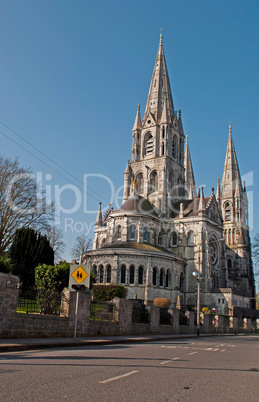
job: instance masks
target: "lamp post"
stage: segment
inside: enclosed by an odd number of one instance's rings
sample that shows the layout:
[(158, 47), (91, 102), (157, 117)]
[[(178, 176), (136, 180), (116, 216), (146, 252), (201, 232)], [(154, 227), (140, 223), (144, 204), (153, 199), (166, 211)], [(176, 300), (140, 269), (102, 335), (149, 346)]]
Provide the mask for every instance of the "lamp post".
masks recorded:
[(201, 335), (200, 334), (200, 284), (202, 279), (203, 279), (200, 274), (200, 269), (197, 274), (197, 272), (193, 272), (193, 276), (196, 278), (197, 282), (197, 336)]

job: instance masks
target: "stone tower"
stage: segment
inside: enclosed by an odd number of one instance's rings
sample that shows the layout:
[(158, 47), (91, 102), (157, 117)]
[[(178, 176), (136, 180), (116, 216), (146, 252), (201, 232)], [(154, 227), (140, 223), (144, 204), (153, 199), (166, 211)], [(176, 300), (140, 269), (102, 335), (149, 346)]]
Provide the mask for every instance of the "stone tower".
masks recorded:
[[(136, 180), (138, 194), (150, 200), (158, 209), (162, 216), (169, 217), (170, 211), (170, 204), (173, 198), (175, 199), (189, 197), (190, 187), (195, 188), (193, 173), (188, 168), (188, 180), (192, 175), (192, 185), (190, 182), (187, 190), (185, 186), (185, 172), (184, 161), (188, 162), (188, 167), (191, 167), (189, 152), (186, 159), (184, 152), (184, 134), (181, 117), (181, 110), (177, 113), (174, 108), (167, 68), (164, 54), (162, 33), (161, 33), (159, 46), (149, 90), (143, 121), (141, 121), (140, 109), (139, 105), (133, 129), (132, 158), (131, 167), (132, 171), (131, 180)], [(129, 168), (127, 168), (124, 177), (124, 187), (129, 184)], [(124, 188), (124, 200), (129, 192)]]

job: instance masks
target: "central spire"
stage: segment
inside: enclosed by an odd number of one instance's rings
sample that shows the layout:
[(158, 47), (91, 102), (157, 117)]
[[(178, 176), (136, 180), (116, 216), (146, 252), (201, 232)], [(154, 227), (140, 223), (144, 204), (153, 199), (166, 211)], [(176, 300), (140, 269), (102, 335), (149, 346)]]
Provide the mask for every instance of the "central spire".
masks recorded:
[(155, 64), (152, 77), (148, 95), (144, 117), (143, 121), (145, 121), (148, 113), (150, 111), (158, 124), (160, 120), (162, 115), (164, 103), (167, 99), (170, 115), (173, 116), (174, 114), (174, 109), (169, 78), (164, 54), (163, 43), (163, 37), (161, 32), (160, 37), (160, 41)]

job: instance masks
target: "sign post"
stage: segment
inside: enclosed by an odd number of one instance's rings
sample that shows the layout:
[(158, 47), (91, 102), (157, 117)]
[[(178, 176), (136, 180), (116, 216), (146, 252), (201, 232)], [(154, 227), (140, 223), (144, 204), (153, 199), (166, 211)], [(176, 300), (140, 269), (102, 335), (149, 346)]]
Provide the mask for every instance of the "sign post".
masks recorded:
[(76, 295), (75, 316), (74, 337), (75, 340), (76, 338), (77, 326), (78, 315), (79, 293), (81, 291), (89, 291), (90, 285), (90, 267), (91, 266), (82, 264), (80, 265), (71, 264), (70, 267), (69, 288), (72, 291), (76, 291)]

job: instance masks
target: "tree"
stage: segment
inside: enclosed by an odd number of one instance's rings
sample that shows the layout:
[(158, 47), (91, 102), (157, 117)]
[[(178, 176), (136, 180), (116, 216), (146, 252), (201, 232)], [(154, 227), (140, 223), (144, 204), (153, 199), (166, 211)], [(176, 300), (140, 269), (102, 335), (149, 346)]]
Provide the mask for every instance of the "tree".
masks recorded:
[(53, 213), (53, 204), (47, 207), (44, 195), (39, 189), (34, 175), (30, 169), (26, 169), (21, 166), (17, 159), (13, 160), (0, 156), (0, 238), (0, 255), (3, 255), (6, 250), (8, 250), (12, 242), (17, 228), (30, 228), (40, 229), (44, 227), (48, 222)]
[(39, 289), (54, 290), (58, 292), (62, 291), (64, 287), (68, 287), (69, 279), (70, 267), (70, 263), (65, 263), (61, 264), (57, 264), (54, 266), (43, 264), (38, 265), (35, 270), (35, 284), (38, 290)]
[(72, 256), (75, 258), (77, 258), (85, 253), (90, 249), (92, 244), (92, 240), (87, 238), (85, 235), (79, 235), (81, 236), (77, 236), (75, 243), (72, 249), (71, 250)]
[(54, 226), (50, 225), (47, 225), (45, 229), (42, 233), (45, 234), (54, 252), (54, 260), (56, 264), (61, 258), (62, 252), (63, 252), (65, 248), (65, 244), (62, 239), (63, 238), (63, 234), (62, 230), (58, 229)]
[(20, 276), (22, 287), (26, 289), (33, 287), (35, 282), (35, 269), (40, 263), (52, 265), (54, 264), (54, 253), (46, 237), (29, 228), (23, 228), (16, 231), (13, 242), (10, 248), (9, 253), (13, 266), (13, 274)]

